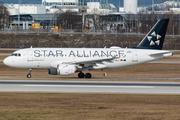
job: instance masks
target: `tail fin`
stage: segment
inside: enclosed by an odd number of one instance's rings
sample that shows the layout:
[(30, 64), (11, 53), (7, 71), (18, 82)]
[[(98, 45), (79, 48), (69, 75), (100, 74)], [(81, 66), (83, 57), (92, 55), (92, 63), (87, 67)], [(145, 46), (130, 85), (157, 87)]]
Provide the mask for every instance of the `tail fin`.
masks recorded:
[(169, 19), (162, 19), (158, 21), (150, 31), (143, 39), (135, 48), (136, 49), (155, 49), (162, 50), (163, 45), (164, 41), (167, 28), (169, 21)]

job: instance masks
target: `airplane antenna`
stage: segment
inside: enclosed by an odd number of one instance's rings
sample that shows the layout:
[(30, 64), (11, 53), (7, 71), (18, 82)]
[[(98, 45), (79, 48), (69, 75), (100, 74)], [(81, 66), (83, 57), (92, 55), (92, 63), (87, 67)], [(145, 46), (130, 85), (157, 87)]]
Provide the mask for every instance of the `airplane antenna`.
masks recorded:
[(29, 47), (32, 48), (33, 48), (33, 46)]

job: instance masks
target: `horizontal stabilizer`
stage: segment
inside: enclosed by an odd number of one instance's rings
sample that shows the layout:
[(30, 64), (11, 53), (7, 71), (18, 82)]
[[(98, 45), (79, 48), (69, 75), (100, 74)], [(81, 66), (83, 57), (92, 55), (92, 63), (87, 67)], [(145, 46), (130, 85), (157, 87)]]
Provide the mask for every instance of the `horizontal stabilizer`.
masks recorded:
[(174, 54), (168, 51), (159, 51), (161, 52), (150, 53), (149, 56), (161, 55), (168, 54), (168, 53), (173, 55)]

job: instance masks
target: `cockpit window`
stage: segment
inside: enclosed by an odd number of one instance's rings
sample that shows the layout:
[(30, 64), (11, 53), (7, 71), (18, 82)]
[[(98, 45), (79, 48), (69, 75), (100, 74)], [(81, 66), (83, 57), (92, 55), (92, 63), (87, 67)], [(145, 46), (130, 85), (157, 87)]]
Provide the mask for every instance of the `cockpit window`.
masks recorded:
[(11, 53), (11, 56), (15, 56), (14, 52), (12, 55)]
[(21, 54), (19, 53), (14, 53), (10, 55), (13, 56), (19, 56), (20, 58)]

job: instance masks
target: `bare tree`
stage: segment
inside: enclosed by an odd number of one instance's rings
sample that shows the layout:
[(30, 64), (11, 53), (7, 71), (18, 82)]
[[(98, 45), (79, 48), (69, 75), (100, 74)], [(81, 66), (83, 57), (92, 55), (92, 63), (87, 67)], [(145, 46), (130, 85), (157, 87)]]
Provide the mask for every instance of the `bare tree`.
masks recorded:
[(4, 28), (9, 26), (10, 22), (10, 17), (9, 13), (7, 9), (1, 1), (0, 6), (0, 29), (4, 29)]
[(137, 22), (138, 20), (137, 26), (140, 27), (141, 31), (139, 32), (146, 33), (154, 26), (154, 24), (160, 19), (168, 18), (170, 19), (169, 24), (167, 31), (167, 34), (172, 34), (173, 28), (173, 26), (176, 26), (177, 30), (179, 28), (177, 28), (179, 24), (178, 25), (179, 17), (171, 12), (163, 13), (158, 13), (147, 11), (142, 11), (138, 13), (137, 18)]
[(87, 13), (85, 20), (86, 18), (85, 23), (86, 21), (86, 26), (89, 27), (93, 27), (97, 30), (99, 28), (100, 24), (100, 15), (104, 14), (103, 13), (97, 9), (92, 9), (89, 13), (88, 15)]
[(60, 28), (60, 26), (65, 29), (71, 28), (71, 26), (73, 30), (74, 29), (78, 26), (81, 26), (82, 24), (82, 19), (80, 15), (78, 15), (78, 12), (76, 12), (68, 10), (68, 11), (62, 13), (58, 13), (56, 14), (57, 18), (56, 25), (58, 25)]
[(133, 32), (133, 28), (135, 25), (134, 18), (134, 14), (131, 13), (127, 13), (125, 17), (126, 19), (126, 28), (129, 32)]

